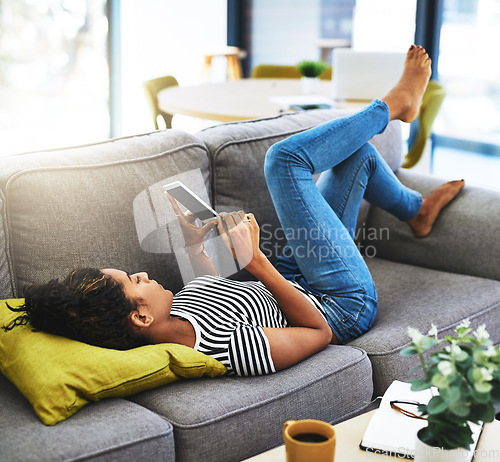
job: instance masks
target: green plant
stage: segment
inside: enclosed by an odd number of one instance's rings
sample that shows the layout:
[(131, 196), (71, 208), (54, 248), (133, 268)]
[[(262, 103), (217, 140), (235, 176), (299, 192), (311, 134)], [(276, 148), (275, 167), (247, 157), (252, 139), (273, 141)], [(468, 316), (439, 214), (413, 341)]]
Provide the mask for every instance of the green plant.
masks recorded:
[[(484, 325), (473, 332), (467, 319), (456, 328), (457, 337), (447, 336), (439, 341), (434, 324), (428, 334), (424, 335), (414, 328), (407, 328), (412, 341), (409, 346), (401, 351), (401, 355), (406, 356), (418, 355), (421, 363), (417, 368), (423, 370), (424, 378), (411, 380), (412, 390), (417, 391), (435, 387), (439, 391), (431, 399), (428, 404), (419, 406), (419, 411), (428, 419), (428, 426), (419, 432), (419, 438), (428, 445), (446, 449), (469, 448), (472, 441), (472, 433), (469, 423), (491, 422), (495, 416), (494, 403), (500, 403), (500, 347), (494, 346)], [(430, 354), (430, 359), (426, 361), (423, 352), (443, 343), (447, 345)]]
[(305, 77), (314, 78), (319, 77), (328, 67), (326, 63), (322, 61), (315, 61), (306, 60), (299, 62), (296, 66), (297, 70)]

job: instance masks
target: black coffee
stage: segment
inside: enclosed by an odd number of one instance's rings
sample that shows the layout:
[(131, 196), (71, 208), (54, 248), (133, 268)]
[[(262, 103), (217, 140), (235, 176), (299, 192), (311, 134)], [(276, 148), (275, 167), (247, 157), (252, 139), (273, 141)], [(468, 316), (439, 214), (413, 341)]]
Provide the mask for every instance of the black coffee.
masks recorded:
[(303, 442), (310, 443), (317, 443), (324, 442), (328, 440), (328, 438), (323, 435), (317, 433), (307, 432), (303, 432), (305, 433), (300, 433), (293, 436), (293, 439)]

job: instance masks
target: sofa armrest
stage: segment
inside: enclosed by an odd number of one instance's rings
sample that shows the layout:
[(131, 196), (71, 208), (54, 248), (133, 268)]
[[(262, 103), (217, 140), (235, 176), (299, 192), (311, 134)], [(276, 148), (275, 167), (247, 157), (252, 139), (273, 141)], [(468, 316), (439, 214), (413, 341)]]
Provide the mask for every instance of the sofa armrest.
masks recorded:
[[(500, 222), (500, 192), (465, 185), (464, 191), (441, 212), (430, 235), (424, 238), (415, 238), (409, 226), (378, 208), (372, 207), (365, 227), (363, 244), (368, 258), (374, 256), (400, 262), (451, 272), (500, 280), (500, 244), (499, 240)], [(397, 175), (404, 184), (411, 188), (420, 191), (424, 196), (446, 180), (401, 169)]]

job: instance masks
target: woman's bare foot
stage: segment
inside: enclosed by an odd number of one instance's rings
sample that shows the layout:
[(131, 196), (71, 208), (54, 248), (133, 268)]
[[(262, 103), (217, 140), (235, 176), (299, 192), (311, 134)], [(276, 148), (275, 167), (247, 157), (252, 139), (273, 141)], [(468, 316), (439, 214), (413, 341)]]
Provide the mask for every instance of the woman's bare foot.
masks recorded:
[(404, 122), (412, 122), (417, 117), (420, 107), (421, 101), (431, 75), (431, 60), (425, 50), (420, 46), (412, 45), (408, 51), (402, 76), (396, 85), (382, 100), (388, 104), (390, 111), (390, 120), (398, 119)]
[(416, 237), (425, 237), (430, 233), (437, 218), (442, 209), (451, 201), (456, 197), (465, 184), (464, 180), (459, 180), (455, 181), (451, 181), (440, 186), (423, 199), (422, 205), (420, 210), (416, 216), (407, 222), (412, 229)]

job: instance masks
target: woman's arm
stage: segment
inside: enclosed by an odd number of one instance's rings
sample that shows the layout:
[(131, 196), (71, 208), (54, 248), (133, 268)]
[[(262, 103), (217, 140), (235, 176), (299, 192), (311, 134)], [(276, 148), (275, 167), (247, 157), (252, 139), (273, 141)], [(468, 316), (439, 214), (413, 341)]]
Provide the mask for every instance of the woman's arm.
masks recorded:
[(189, 257), (190, 262), (196, 276), (210, 275), (219, 276), (219, 273), (213, 264), (210, 255), (206, 252), (204, 244), (197, 244), (199, 245), (186, 246), (185, 250)]
[(216, 220), (207, 223), (201, 227), (196, 225), (196, 217), (189, 211), (185, 213), (181, 210), (177, 202), (173, 197), (166, 193), (166, 195), (171, 203), (175, 213), (178, 218), (185, 242), (185, 250), (188, 256), (196, 277), (197, 276), (208, 275), (219, 275), (218, 271), (216, 270), (208, 253), (205, 251), (204, 240), (206, 236), (217, 224)]
[[(227, 215), (223, 215), (231, 241), (233, 254), (243, 266), (266, 286), (277, 301), (292, 327), (286, 328), (263, 328), (269, 342), (273, 361), (277, 370), (283, 369), (299, 362), (326, 347), (332, 339), (332, 332), (326, 320), (312, 303), (308, 300), (279, 273), (259, 249), (259, 227), (253, 215), (239, 212)], [(219, 230), (224, 237), (224, 231), (219, 222)]]
[(283, 329), (275, 328), (264, 328), (264, 332), (270, 341), (271, 354), (275, 367), (279, 370), (290, 366), (325, 348), (332, 341), (332, 331), (325, 319), (318, 310), (304, 295), (295, 288), (274, 268), (266, 258), (267, 264), (261, 265), (258, 271), (252, 272), (268, 289), (276, 299), (292, 327)]

